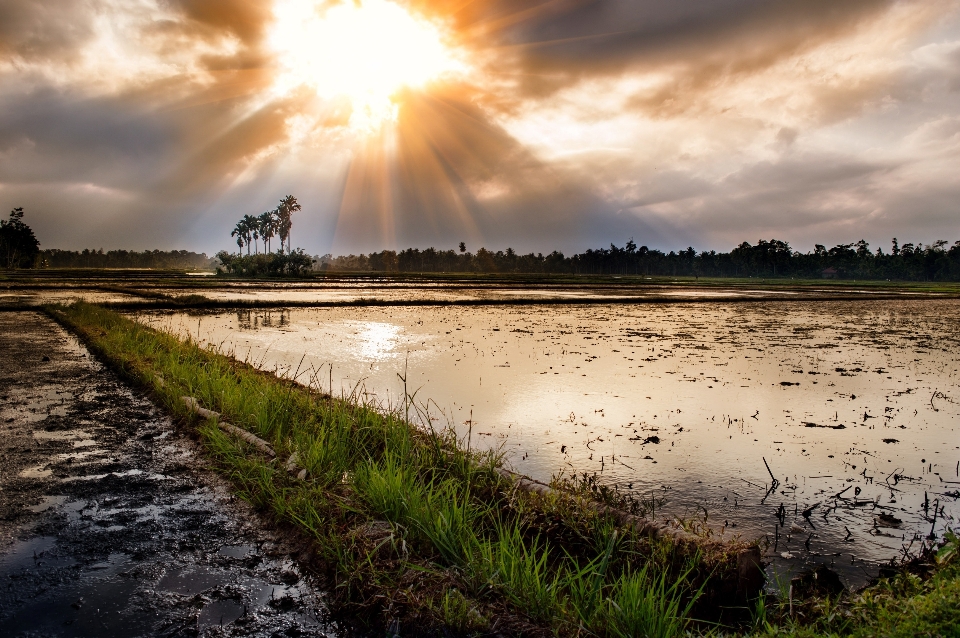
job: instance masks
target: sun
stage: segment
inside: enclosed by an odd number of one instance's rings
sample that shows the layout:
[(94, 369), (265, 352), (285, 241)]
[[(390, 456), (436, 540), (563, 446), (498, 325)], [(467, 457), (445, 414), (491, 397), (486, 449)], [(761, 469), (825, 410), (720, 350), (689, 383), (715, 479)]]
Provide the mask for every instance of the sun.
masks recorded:
[(398, 4), (385, 0), (346, 0), (337, 4), (320, 0), (277, 0), (274, 7), (275, 20), (268, 35), (268, 43), (277, 56), (280, 67), (274, 86), (275, 91), (285, 93), (297, 87), (310, 86), (323, 98), (347, 98), (351, 105), (350, 127), (359, 130), (378, 130), (384, 122), (397, 120), (398, 107), (395, 98), (400, 89), (422, 87), (431, 82), (462, 71), (463, 67), (454, 50), (446, 44), (442, 26), (413, 15)]

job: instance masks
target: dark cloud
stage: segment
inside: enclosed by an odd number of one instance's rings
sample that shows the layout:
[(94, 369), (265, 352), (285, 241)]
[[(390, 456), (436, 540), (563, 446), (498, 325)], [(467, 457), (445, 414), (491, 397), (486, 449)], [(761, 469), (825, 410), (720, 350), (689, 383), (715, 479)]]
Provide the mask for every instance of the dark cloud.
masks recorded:
[(521, 87), (530, 95), (540, 96), (587, 77), (661, 66), (684, 67), (673, 85), (645, 98), (649, 106), (684, 101), (677, 99), (717, 80), (720, 76), (746, 74), (767, 68), (781, 59), (847, 33), (870, 18), (880, 15), (894, 3), (889, 0), (848, 0), (840, 3), (829, 0), (688, 0), (680, 3), (673, 0), (551, 0), (505, 0), (472, 4), (456, 14), (464, 33), (476, 33), (496, 53), (491, 64), (502, 70), (505, 62), (516, 64)]
[(160, 117), (151, 109), (118, 97), (89, 97), (77, 92), (43, 88), (19, 94), (0, 96), (0, 171), (4, 183), (96, 182), (108, 187), (127, 188), (139, 183), (174, 152), (174, 121)]

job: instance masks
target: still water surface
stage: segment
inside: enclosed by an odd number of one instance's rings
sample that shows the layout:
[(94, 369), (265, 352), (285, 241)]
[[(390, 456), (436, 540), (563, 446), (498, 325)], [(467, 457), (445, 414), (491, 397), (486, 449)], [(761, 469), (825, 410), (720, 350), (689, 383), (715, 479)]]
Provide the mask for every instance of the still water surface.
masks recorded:
[[(151, 325), (214, 345), (263, 367), (338, 393), (359, 395), (387, 406), (402, 404), (404, 369), (408, 388), (443, 423), (451, 423), (465, 437), (472, 421), (472, 445), (504, 448), (508, 463), (518, 471), (545, 481), (559, 472), (601, 474), (603, 481), (644, 498), (665, 499), (656, 516), (703, 520), (719, 534), (769, 538), (770, 572), (787, 572), (822, 563), (830, 565), (852, 586), (876, 574), (876, 566), (933, 532), (938, 536), (960, 516), (960, 386), (960, 302), (953, 300), (912, 301), (724, 303), (689, 303), (633, 305), (329, 308), (194, 314), (161, 312), (138, 315)], [(771, 472), (779, 484), (771, 493)], [(808, 519), (801, 513), (816, 504)]]

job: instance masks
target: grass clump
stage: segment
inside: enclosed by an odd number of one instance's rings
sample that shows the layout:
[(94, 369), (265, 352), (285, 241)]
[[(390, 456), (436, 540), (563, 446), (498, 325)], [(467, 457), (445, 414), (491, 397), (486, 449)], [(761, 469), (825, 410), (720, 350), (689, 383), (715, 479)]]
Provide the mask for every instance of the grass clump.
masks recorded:
[[(389, 411), (354, 400), (332, 398), (316, 388), (299, 385), (94, 305), (80, 303), (47, 308), (50, 315), (79, 334), (95, 352), (130, 379), (148, 389), (162, 406), (185, 423), (191, 423), (217, 468), (231, 480), (240, 496), (312, 541), (313, 553), (332, 594), (328, 603), (337, 614), (361, 614), (383, 628), (394, 622), (480, 634), (491, 630), (526, 635), (669, 636), (698, 627), (693, 618), (710, 613), (708, 603), (737, 572), (733, 552), (702, 555), (695, 547), (640, 535), (631, 528), (620, 528), (610, 516), (583, 504), (594, 490), (611, 503), (619, 498), (585, 482), (569, 497), (526, 493), (497, 471), (502, 458), (495, 451), (473, 451), (450, 430), (426, 431), (411, 424), (404, 410)], [(278, 458), (269, 460), (247, 444), (223, 432), (213, 421), (199, 422), (180, 399), (187, 395), (272, 444)], [(309, 473), (304, 481), (287, 473), (284, 463), (293, 453)]]
[(795, 601), (792, 616), (784, 598), (769, 603), (759, 598), (755, 608), (755, 628), (751, 636), (810, 638), (820, 636), (833, 636), (906, 638), (917, 636), (960, 637), (960, 561), (957, 557), (960, 541), (954, 531), (946, 531), (939, 548), (928, 545), (925, 551), (891, 575), (881, 578), (861, 591), (832, 597), (814, 597)]

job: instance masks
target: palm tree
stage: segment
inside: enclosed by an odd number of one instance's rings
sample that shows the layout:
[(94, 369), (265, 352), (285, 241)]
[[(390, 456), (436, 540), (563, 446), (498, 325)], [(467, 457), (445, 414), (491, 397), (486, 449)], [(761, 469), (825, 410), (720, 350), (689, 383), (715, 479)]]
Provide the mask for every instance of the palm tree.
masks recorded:
[(242, 254), (242, 249), (245, 242), (246, 232), (244, 219), (239, 220), (236, 225), (236, 226), (231, 232), (231, 237), (236, 237), (236, 242), (238, 245), (238, 254)]
[(288, 253), (291, 249), (290, 233), (292, 228), (292, 214), (301, 210), (301, 206), (293, 195), (288, 195), (280, 201), (280, 203), (276, 210), (278, 221), (278, 229), (282, 244), (286, 241)]
[(259, 238), (258, 225), (258, 217), (248, 214), (242, 218), (243, 225), (244, 223), (245, 237), (247, 242), (248, 254), (249, 256), (249, 246), (252, 241), (254, 242)]
[(265, 240), (265, 252), (270, 252), (270, 241), (276, 233), (277, 227), (277, 222), (275, 216), (275, 211), (268, 211), (259, 215), (257, 219), (261, 237)]

